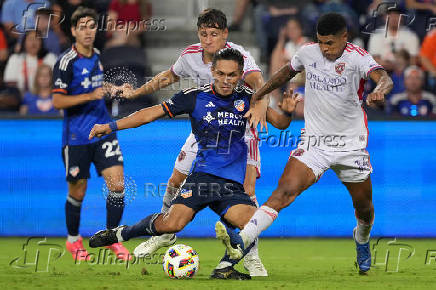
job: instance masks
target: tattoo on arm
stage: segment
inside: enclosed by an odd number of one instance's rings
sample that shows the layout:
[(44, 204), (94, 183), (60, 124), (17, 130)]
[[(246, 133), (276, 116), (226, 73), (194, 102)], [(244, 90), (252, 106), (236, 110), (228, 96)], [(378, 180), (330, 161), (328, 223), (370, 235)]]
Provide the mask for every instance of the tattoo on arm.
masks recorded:
[(286, 64), (278, 71), (272, 76), (270, 80), (265, 83), (263, 87), (258, 90), (253, 96), (253, 101), (256, 102), (262, 99), (264, 96), (283, 85), (296, 75), (298, 72), (291, 70), (289, 64)]
[(385, 70), (381, 69), (379, 69), (372, 72), (371, 72), (370, 76), (373, 81), (377, 83), (377, 85), (373, 92), (380, 92), (386, 95), (391, 91), (393, 87), (393, 83), (391, 79)]

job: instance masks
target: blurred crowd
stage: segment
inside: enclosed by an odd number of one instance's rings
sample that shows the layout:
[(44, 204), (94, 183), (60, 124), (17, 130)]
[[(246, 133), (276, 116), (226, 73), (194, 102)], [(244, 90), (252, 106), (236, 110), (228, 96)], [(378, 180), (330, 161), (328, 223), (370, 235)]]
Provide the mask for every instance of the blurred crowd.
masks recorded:
[[(432, 118), (436, 117), (436, 0), (405, 0), (401, 1), (365, 0), (354, 1), (350, 0), (236, 0), (229, 27), (231, 40), (233, 31), (241, 31), (245, 17), (250, 24), (261, 53), (261, 61), (268, 66), (266, 78), (290, 60), (297, 50), (305, 43), (316, 41), (316, 21), (321, 14), (328, 12), (337, 12), (345, 15), (349, 28), (349, 41), (366, 49), (390, 74), (394, 82), (394, 89), (387, 98), (384, 106), (374, 110), (383, 115), (396, 116)], [(101, 15), (98, 26), (107, 28), (98, 30), (95, 45), (102, 53), (101, 59), (106, 70), (118, 66), (128, 66), (141, 81), (149, 74), (143, 49), (147, 27), (145, 20), (150, 19), (152, 12), (150, 1), (142, 0), (6, 0), (0, 5), (0, 114), (49, 115), (58, 116), (62, 113), (54, 109), (51, 100), (52, 68), (61, 52), (70, 47), (73, 41), (69, 25), (71, 16), (77, 6), (86, 6), (94, 9)], [(301, 85), (303, 78), (288, 85), (304, 96), (304, 89)], [(136, 25), (133, 32), (126, 33), (123, 23), (129, 26), (132, 22)], [(370, 91), (375, 84), (367, 81), (366, 92)], [(279, 98), (282, 92), (276, 91), (274, 95)], [(302, 106), (298, 110), (302, 115)]]

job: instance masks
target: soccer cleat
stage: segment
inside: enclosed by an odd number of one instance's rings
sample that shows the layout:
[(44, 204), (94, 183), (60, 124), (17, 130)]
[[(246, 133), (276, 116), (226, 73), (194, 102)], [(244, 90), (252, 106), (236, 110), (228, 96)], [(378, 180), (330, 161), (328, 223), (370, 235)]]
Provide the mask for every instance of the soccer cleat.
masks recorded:
[(150, 256), (158, 250), (163, 247), (168, 247), (174, 245), (177, 239), (176, 235), (174, 234), (164, 234), (160, 236), (154, 236), (150, 237), (147, 241), (143, 242), (136, 247), (133, 253), (135, 257), (141, 257)]
[(77, 261), (89, 260), (89, 256), (87, 251), (86, 250), (83, 245), (83, 239), (81, 236), (78, 240), (72, 243), (66, 241), (66, 248), (72, 255), (74, 260)]
[(359, 274), (364, 275), (370, 270), (371, 264), (371, 258), (370, 245), (369, 240), (367, 243), (363, 244), (358, 243), (356, 239), (356, 234), (357, 228), (353, 228), (353, 238), (355, 242), (356, 246), (357, 258), (356, 262), (359, 268)]
[(92, 236), (89, 240), (89, 246), (93, 248), (107, 246), (109, 246), (115, 243), (122, 242), (121, 231), (125, 226), (118, 226), (117, 228), (104, 230), (99, 231)]
[(249, 280), (251, 279), (250, 275), (243, 273), (239, 272), (232, 267), (233, 266), (229, 266), (222, 269), (214, 269), (210, 277), (212, 279), (223, 279), (242, 280)]
[(222, 241), (226, 248), (230, 259), (234, 260), (238, 260), (243, 257), (244, 243), (240, 235), (235, 232), (231, 230), (228, 230), (226, 226), (220, 221), (218, 221), (215, 226), (216, 238)]
[(259, 256), (257, 255), (251, 255), (247, 254), (244, 258), (244, 268), (248, 271), (249, 271), (251, 277), (264, 277), (268, 276), (267, 270), (266, 269), (262, 263)]
[(106, 247), (116, 254), (117, 258), (117, 259), (124, 260), (124, 261), (131, 260), (132, 258), (127, 248), (125, 248), (123, 244), (120, 242), (118, 242)]

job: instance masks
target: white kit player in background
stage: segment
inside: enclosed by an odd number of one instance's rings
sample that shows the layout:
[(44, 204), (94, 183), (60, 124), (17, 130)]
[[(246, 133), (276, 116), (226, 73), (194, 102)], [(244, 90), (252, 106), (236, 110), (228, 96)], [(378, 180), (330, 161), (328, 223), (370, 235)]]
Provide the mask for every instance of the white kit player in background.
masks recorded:
[[(317, 26), (318, 43), (305, 45), (296, 53), (289, 64), (283, 67), (259, 90), (253, 96), (252, 103), (261, 99), (266, 94), (283, 85), (300, 71), (305, 70), (306, 74), (304, 111), (305, 127), (301, 143), (291, 154), (277, 187), (264, 205), (259, 208), (248, 223), (240, 233), (243, 243), (242, 248), (251, 244), (276, 218), (279, 211), (291, 204), (299, 194), (318, 181), (324, 172), (331, 168), (346, 187), (352, 198), (357, 224), (353, 232), (357, 255), (357, 263), (361, 274), (366, 273), (371, 267), (371, 257), (369, 239), (374, 217), (374, 209), (372, 201), (372, 186), (370, 176), (372, 169), (366, 149), (368, 139), (367, 118), (362, 106), (365, 79), (371, 78), (378, 86), (369, 94), (366, 101), (369, 106), (384, 102), (384, 96), (391, 91), (393, 84), (386, 71), (363, 49), (346, 41), (348, 36), (345, 19), (341, 15), (334, 13), (328, 13), (319, 18)], [(255, 106), (251, 111), (251, 123), (256, 126), (262, 112)], [(238, 253), (232, 258), (240, 258), (242, 251), (229, 247), (228, 252)]]
[[(141, 87), (135, 90), (128, 83), (114, 89), (122, 91), (121, 96), (128, 98), (132, 98), (153, 93), (178, 81), (183, 78), (188, 78), (194, 80), (198, 86), (212, 83), (211, 65), (213, 55), (221, 49), (228, 47), (235, 48), (243, 54), (244, 60), (244, 82), (255, 90), (260, 88), (264, 83), (260, 69), (251, 55), (243, 47), (227, 41), (228, 33), (226, 15), (217, 9), (206, 9), (199, 15), (197, 23), (197, 32), (200, 42), (189, 46), (183, 51), (173, 66), (168, 70), (160, 73)], [(195, 138), (191, 131), (177, 158), (172, 174), (168, 181), (168, 185), (163, 200), (162, 212), (167, 213), (172, 200), (189, 173), (197, 154), (197, 147)], [(247, 126), (245, 138), (248, 147), (247, 166), (244, 188), (246, 193), (257, 203), (255, 195), (255, 187), (256, 179), (260, 177), (260, 156), (257, 141), (257, 131)], [(174, 244), (176, 240), (175, 234), (166, 234), (152, 237), (135, 248), (134, 254), (140, 256), (154, 253), (160, 248)], [(251, 276), (267, 276), (267, 272), (258, 255), (257, 243), (244, 260), (244, 266), (249, 271)], [(258, 106), (258, 110), (266, 112), (269, 100), (267, 98)], [(228, 266), (224, 263), (219, 264), (217, 268), (224, 268)], [(207, 104), (211, 107), (215, 104)]]

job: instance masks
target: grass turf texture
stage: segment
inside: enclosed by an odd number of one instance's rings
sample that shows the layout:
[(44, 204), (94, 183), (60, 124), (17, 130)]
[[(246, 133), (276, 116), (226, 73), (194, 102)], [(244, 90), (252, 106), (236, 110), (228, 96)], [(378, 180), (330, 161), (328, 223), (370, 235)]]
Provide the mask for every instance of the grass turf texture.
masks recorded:
[[(387, 273), (385, 265), (380, 264), (373, 267), (367, 276), (359, 276), (354, 265), (355, 257), (355, 247), (352, 239), (260, 239), (260, 251), (263, 262), (269, 273), (269, 277), (254, 278), (250, 281), (232, 281), (210, 280), (209, 275), (221, 256), (224, 247), (215, 239), (180, 239), (176, 242), (192, 246), (200, 255), (200, 270), (192, 280), (171, 280), (163, 273), (160, 255), (130, 266), (126, 270), (126, 264), (111, 264), (100, 261), (97, 265), (84, 262), (75, 265), (69, 252), (65, 252), (63, 256), (56, 260), (52, 258), (47, 272), (35, 272), (35, 266), (30, 264), (35, 260), (37, 245), (28, 246), (27, 266), (23, 267), (23, 245), (27, 239), (23, 238), (0, 238), (0, 284), (4, 290), (9, 289), (118, 289), (249, 289), (436, 289), (436, 240), (406, 239), (397, 239), (403, 246), (386, 244), (387, 240), (381, 241), (377, 248), (376, 263), (383, 263), (387, 250), (391, 253)], [(47, 242), (51, 244), (58, 244), (65, 248), (65, 239), (48, 237)], [(141, 241), (137, 239), (124, 243), (130, 251)], [(396, 266), (400, 247), (409, 249), (402, 252), (397, 273)], [(22, 258), (11, 266), (11, 261), (18, 257)], [(407, 257), (414, 248), (414, 255), (407, 259)], [(97, 253), (99, 249), (89, 249), (93, 253)], [(41, 262), (40, 269), (44, 270), (45, 264)], [(237, 268), (243, 271), (242, 262)], [(42, 249), (40, 256), (47, 256)], [(86, 248), (88, 243), (86, 239), (84, 243)], [(372, 245), (377, 241), (373, 238)], [(162, 249), (159, 253), (166, 252)]]

